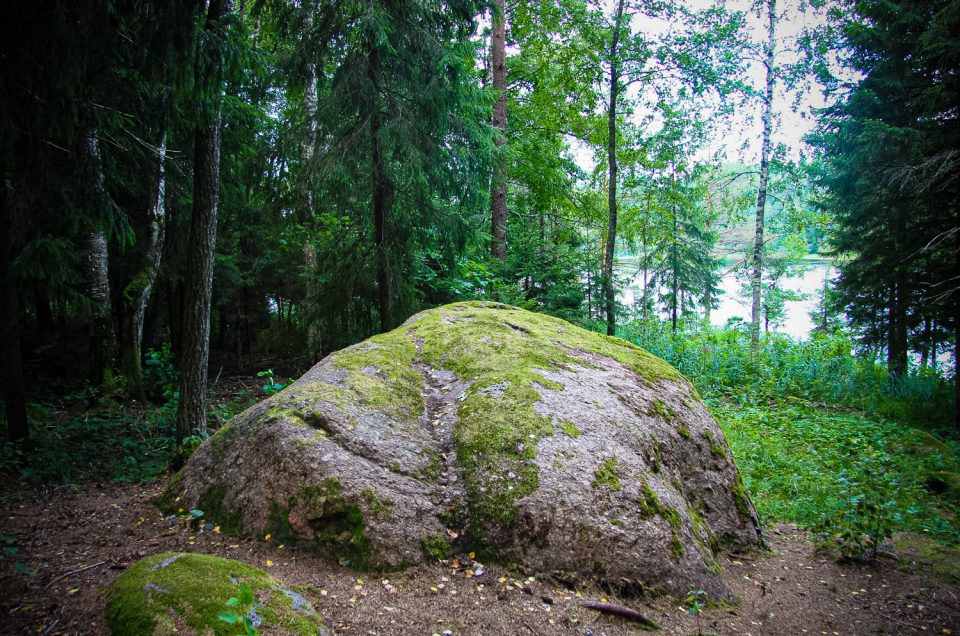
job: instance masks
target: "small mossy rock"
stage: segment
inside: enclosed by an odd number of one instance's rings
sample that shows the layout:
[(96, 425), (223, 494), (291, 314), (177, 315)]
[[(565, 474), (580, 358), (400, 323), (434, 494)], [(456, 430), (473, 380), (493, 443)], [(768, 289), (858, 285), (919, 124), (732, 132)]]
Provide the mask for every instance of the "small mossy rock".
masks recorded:
[(253, 605), (244, 609), (254, 625), (263, 633), (304, 636), (331, 635), (321, 617), (304, 597), (261, 570), (238, 561), (200, 554), (180, 553), (163, 553), (144, 558), (136, 563), (117, 578), (108, 591), (106, 612), (108, 626), (114, 636), (162, 636), (188, 633), (223, 636), (236, 636), (239, 627), (217, 619), (219, 615), (233, 609), (226, 604), (230, 597), (239, 597), (239, 585), (246, 584), (252, 588), (255, 600)]
[(687, 380), (668, 364), (626, 341), (587, 331), (559, 319), (495, 303), (475, 302), (449, 305), (417, 314), (397, 329), (330, 355), (288, 388), (238, 416), (195, 452), (165, 500), (184, 507), (198, 507), (224, 528), (308, 543), (351, 566), (391, 569), (443, 557), (454, 549), (472, 549), (532, 571), (573, 579), (588, 578), (684, 596), (690, 589), (703, 589), (716, 598), (731, 597), (720, 577), (713, 550), (724, 544), (747, 548), (761, 543), (756, 514), (720, 429)]

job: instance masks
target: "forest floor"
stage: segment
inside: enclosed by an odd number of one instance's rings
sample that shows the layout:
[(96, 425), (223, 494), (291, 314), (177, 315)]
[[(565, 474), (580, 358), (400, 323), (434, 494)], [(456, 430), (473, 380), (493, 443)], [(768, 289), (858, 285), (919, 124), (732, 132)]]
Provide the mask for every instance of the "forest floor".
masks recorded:
[[(697, 634), (699, 625), (678, 600), (621, 598), (590, 586), (574, 590), (555, 582), (509, 572), (496, 565), (482, 565), (482, 575), (475, 576), (478, 564), (439, 563), (386, 574), (358, 573), (315, 554), (261, 538), (244, 538), (191, 530), (184, 520), (169, 521), (152, 502), (165, 486), (165, 479), (146, 484), (89, 486), (78, 491), (7, 489), (2, 498), (4, 505), (0, 534), (16, 538), (18, 552), (0, 563), (0, 631), (4, 634), (105, 634), (104, 608), (106, 587), (127, 567), (144, 556), (163, 551), (188, 551), (232, 557), (265, 569), (291, 586), (300, 586), (337, 634), (442, 634), (447, 630), (454, 635), (547, 634), (615, 635), (641, 632), (637, 624), (581, 607), (581, 600), (605, 600), (639, 609), (669, 633)], [(702, 632), (721, 634), (960, 634), (960, 565), (945, 558), (923, 538), (898, 540), (898, 554), (873, 563), (842, 563), (816, 551), (805, 531), (781, 524), (767, 530), (769, 552), (722, 557), (723, 576), (740, 601), (740, 605), (703, 610)]]

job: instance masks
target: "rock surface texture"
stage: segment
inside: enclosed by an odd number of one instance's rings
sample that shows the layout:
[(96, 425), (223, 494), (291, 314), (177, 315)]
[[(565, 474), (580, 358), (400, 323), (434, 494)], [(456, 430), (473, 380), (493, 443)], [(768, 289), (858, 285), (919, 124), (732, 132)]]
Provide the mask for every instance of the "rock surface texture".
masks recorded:
[(671, 366), (630, 343), (581, 329), (562, 320), (494, 303), (459, 303), (416, 314), (402, 326), (327, 357), (287, 389), (241, 414), (196, 451), (166, 495), (170, 505), (201, 508), (225, 530), (273, 534), (278, 540), (307, 542), (356, 568), (394, 569), (468, 548), (534, 572), (572, 580), (594, 577), (612, 584), (681, 595), (700, 588), (716, 599), (730, 596), (719, 576), (713, 552), (722, 546), (751, 547), (761, 543), (756, 514), (719, 427), (688, 382)]
[[(234, 636), (245, 627), (221, 621), (218, 616), (227, 612), (242, 613), (261, 633), (324, 636), (331, 634), (320, 616), (303, 596), (258, 569), (237, 561), (204, 555), (183, 553), (163, 553), (142, 559), (117, 578), (108, 591), (107, 622), (113, 636), (171, 635), (187, 633)], [(232, 607), (227, 604), (229, 599), (242, 596), (239, 587), (244, 584), (251, 587), (253, 601)]]

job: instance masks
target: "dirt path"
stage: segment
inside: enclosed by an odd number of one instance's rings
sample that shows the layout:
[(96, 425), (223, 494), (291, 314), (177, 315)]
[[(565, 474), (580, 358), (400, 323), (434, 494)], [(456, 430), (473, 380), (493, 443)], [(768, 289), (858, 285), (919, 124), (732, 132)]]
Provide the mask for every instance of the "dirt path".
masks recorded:
[[(639, 629), (627, 621), (580, 607), (580, 600), (604, 598), (604, 591), (586, 587), (575, 591), (543, 579), (517, 578), (498, 566), (449, 562), (381, 575), (354, 572), (312, 554), (266, 540), (230, 537), (213, 532), (192, 532), (184, 521), (169, 522), (150, 502), (163, 488), (158, 484), (90, 487), (80, 492), (9, 493), (5, 496), (0, 534), (16, 536), (19, 552), (0, 563), (0, 634), (104, 634), (104, 588), (125, 568), (145, 555), (168, 550), (201, 552), (233, 557), (267, 569), (290, 585), (305, 585), (305, 594), (326, 617), (337, 634), (442, 634), (448, 630), (454, 635), (575, 634), (595, 636), (638, 633)], [(804, 532), (782, 525), (768, 534), (771, 552), (721, 559), (725, 578), (741, 600), (741, 606), (707, 610), (702, 617), (703, 631), (721, 634), (960, 634), (960, 584), (933, 577), (933, 565), (916, 562), (907, 557), (874, 565), (840, 564), (815, 553)], [(671, 633), (696, 634), (697, 621), (665, 598), (649, 603), (607, 596), (607, 600), (638, 608)], [(36, 573), (31, 577), (14, 568), (17, 561)]]

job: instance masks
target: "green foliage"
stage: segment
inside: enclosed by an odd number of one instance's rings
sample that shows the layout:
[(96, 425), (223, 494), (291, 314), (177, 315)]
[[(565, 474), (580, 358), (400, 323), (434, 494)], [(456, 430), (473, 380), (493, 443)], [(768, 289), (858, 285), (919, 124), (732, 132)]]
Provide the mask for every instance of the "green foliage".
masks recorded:
[(173, 400), (178, 397), (177, 392), (179, 381), (179, 372), (173, 364), (173, 357), (170, 342), (164, 342), (159, 350), (151, 349), (146, 353), (143, 369), (143, 377), (147, 396), (156, 402), (161, 403)]
[(250, 616), (249, 611), (254, 608), (255, 599), (252, 587), (248, 583), (242, 582), (238, 585), (239, 595), (230, 598), (226, 601), (226, 605), (233, 609), (220, 613), (217, 617), (219, 621), (242, 628), (244, 636), (257, 636), (259, 632)]
[(266, 381), (262, 388), (263, 393), (269, 396), (277, 393), (287, 386), (286, 384), (279, 382), (274, 379), (274, 374), (272, 369), (258, 372), (256, 377), (266, 378)]
[(861, 452), (853, 472), (843, 469), (837, 477), (838, 492), (831, 495), (822, 513), (823, 517), (812, 527), (822, 545), (837, 549), (845, 557), (868, 556), (875, 560), (882, 543), (890, 539), (895, 531), (906, 527), (907, 517), (917, 514), (919, 510), (913, 504), (917, 495), (908, 491), (901, 482), (899, 471), (895, 470), (891, 456), (882, 450)]
[[(704, 329), (672, 333), (666, 323), (630, 323), (623, 331), (682, 370), (703, 395), (720, 423), (761, 519), (789, 521), (815, 529), (822, 541), (847, 555), (872, 555), (893, 532), (914, 531), (952, 545), (960, 541), (960, 529), (954, 520), (960, 506), (949, 483), (950, 476), (960, 472), (959, 444), (948, 435), (953, 422), (952, 385), (928, 371), (896, 379), (880, 366), (851, 356), (852, 344), (840, 335), (822, 335), (802, 344), (780, 336), (764, 338), (758, 354), (751, 355), (748, 335), (737, 329)], [(943, 440), (922, 429), (942, 432)]]
[[(0, 548), (0, 567), (6, 566), (9, 558), (18, 555), (20, 550), (20, 546), (17, 537), (12, 535), (0, 535), (0, 544), (3, 548)], [(36, 572), (31, 570), (22, 563), (18, 561), (14, 561), (12, 565), (16, 571), (31, 577), (36, 575)]]
[(911, 430), (888, 420), (869, 418), (850, 412), (829, 410), (796, 400), (757, 406), (743, 406), (724, 400), (709, 400), (727, 438), (758, 511), (762, 518), (783, 520), (817, 528), (826, 541), (849, 553), (858, 547), (873, 549), (893, 531), (910, 530), (925, 533), (939, 540), (954, 543), (960, 540), (960, 530), (952, 520), (958, 508), (956, 500), (928, 486), (929, 477), (944, 466), (955, 471), (959, 466), (953, 450), (928, 454), (911, 451)]
[[(844, 39), (844, 62), (860, 80), (819, 116), (818, 129), (811, 139), (825, 157), (818, 170), (819, 203), (836, 218), (831, 242), (844, 257), (834, 299), (834, 312), (845, 313), (862, 343), (886, 351), (891, 367), (903, 373), (908, 364), (908, 340), (922, 331), (934, 332), (940, 342), (948, 342), (955, 333), (960, 307), (960, 296), (954, 290), (960, 270), (956, 255), (960, 245), (960, 233), (956, 232), (957, 170), (956, 153), (960, 143), (958, 119), (947, 114), (954, 111), (958, 86), (958, 58), (952, 52), (955, 39), (948, 34), (960, 29), (960, 14), (951, 0), (917, 3), (900, 0), (852, 2), (848, 10), (832, 14)], [(945, 333), (930, 329), (931, 322), (945, 327)]]
[[(5, 458), (0, 464), (2, 474), (17, 475), (29, 484), (52, 483), (71, 484), (89, 480), (131, 483), (150, 480), (167, 471), (176, 447), (174, 432), (176, 402), (174, 398), (159, 407), (119, 402), (116, 395), (102, 395), (89, 407), (90, 393), (65, 395), (61, 404), (55, 405), (34, 403), (30, 405), (30, 452), (21, 452), (18, 447), (5, 441), (0, 444), (0, 457)], [(228, 419), (249, 405), (249, 396), (239, 395), (235, 399), (211, 404), (209, 419)], [(184, 440), (191, 453), (204, 439), (199, 436), (192, 436)]]
[(953, 428), (953, 388), (944, 378), (928, 371), (921, 371), (899, 378), (871, 360), (854, 356), (854, 343), (844, 336), (833, 333), (814, 334), (810, 340), (801, 342), (779, 334), (768, 334), (756, 355), (751, 351), (748, 333), (735, 328), (701, 328), (696, 323), (672, 334), (668, 324), (657, 321), (634, 321), (623, 326), (620, 335), (637, 343), (652, 353), (666, 360), (694, 382), (700, 392), (706, 395), (729, 400), (745, 406), (762, 406), (773, 400), (789, 397), (853, 409), (906, 424), (945, 433)]
[(697, 632), (698, 636), (702, 634), (702, 616), (706, 603), (706, 594), (704, 590), (691, 590), (685, 598), (686, 610), (687, 614), (695, 616), (697, 620)]

